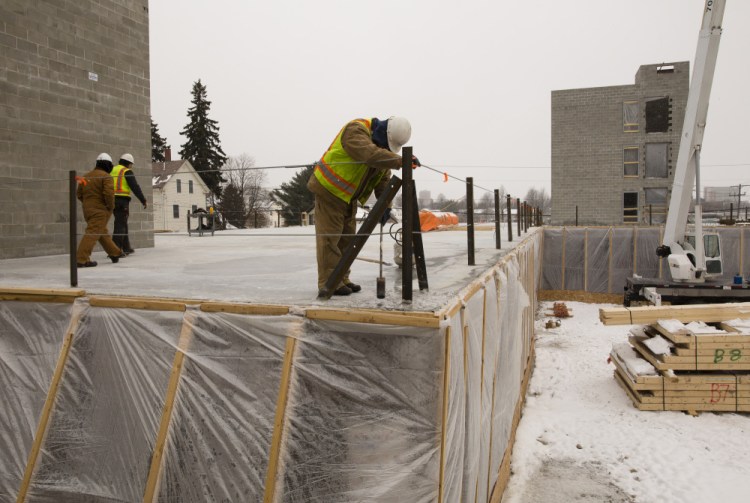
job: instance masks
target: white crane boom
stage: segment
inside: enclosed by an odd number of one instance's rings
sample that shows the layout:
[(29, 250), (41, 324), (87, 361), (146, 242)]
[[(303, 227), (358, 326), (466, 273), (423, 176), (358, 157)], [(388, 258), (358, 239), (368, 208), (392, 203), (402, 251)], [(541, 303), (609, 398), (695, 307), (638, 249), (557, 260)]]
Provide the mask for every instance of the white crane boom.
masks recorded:
[[(702, 231), (700, 203), (700, 186), (696, 179), (700, 169), (699, 162), (700, 154), (706, 122), (709, 100), (722, 30), (721, 26), (725, 8), (725, 0), (706, 0), (687, 102), (667, 219), (664, 232), (663, 245), (657, 253), (668, 256), (673, 279), (677, 281), (700, 282), (705, 280), (706, 263)], [(694, 186), (696, 190), (696, 227), (694, 247), (686, 243), (686, 234), (689, 209)], [(689, 258), (688, 251), (693, 252)]]

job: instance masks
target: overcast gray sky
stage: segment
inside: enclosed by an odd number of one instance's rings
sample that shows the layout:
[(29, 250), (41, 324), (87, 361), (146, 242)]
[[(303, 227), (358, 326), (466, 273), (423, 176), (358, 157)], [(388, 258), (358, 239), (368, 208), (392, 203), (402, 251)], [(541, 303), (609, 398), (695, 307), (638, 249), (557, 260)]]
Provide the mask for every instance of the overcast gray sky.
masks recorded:
[[(529, 187), (550, 189), (550, 94), (552, 90), (632, 84), (639, 65), (687, 60), (693, 63), (705, 0), (529, 0), (521, 1), (495, 0), (386, 0), (365, 2), (354, 0), (264, 0), (158, 0), (150, 2), (151, 97), (152, 117), (177, 154), (185, 140), (179, 133), (186, 126), (193, 82), (202, 79), (212, 103), (210, 117), (219, 122), (221, 144), (227, 156), (250, 154), (259, 166), (312, 163), (321, 156), (343, 124), (352, 118), (403, 115), (413, 124), (411, 144), (422, 162), (460, 178), (473, 176), (475, 184), (492, 190), (502, 185), (514, 196), (523, 197)], [(750, 64), (750, 0), (728, 0), (701, 159), (703, 185), (750, 184)], [(466, 186), (427, 170), (415, 171), (416, 188), (460, 198)], [(275, 188), (292, 177), (294, 170), (271, 170), (267, 174), (268, 185)]]

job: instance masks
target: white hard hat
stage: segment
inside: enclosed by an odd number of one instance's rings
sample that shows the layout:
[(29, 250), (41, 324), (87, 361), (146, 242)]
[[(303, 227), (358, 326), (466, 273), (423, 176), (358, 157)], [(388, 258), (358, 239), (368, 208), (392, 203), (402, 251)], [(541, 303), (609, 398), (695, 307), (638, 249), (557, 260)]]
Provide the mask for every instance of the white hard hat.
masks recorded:
[(99, 154), (96, 160), (98, 161), (100, 160), (112, 162), (112, 160), (109, 154), (105, 153), (100, 153), (102, 154)]
[(393, 116), (388, 119), (387, 134), (388, 144), (391, 151), (398, 154), (404, 144), (405, 144), (409, 141), (411, 134), (411, 126), (408, 120), (402, 117)]
[(129, 153), (124, 153), (126, 154), (122, 154), (120, 157), (121, 160), (124, 160), (132, 164), (133, 162), (134, 164), (134, 159), (132, 155)]

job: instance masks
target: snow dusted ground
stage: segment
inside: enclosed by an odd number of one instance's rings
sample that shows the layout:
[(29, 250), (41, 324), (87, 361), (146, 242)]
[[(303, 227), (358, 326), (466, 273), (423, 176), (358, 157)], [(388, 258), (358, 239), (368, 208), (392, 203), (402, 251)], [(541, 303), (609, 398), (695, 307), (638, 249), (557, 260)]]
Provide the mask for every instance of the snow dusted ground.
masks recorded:
[(628, 502), (649, 503), (744, 503), (750, 500), (750, 415), (730, 413), (702, 413), (696, 417), (680, 412), (642, 412), (635, 408), (613, 377), (614, 366), (606, 362), (613, 343), (627, 342), (628, 326), (603, 326), (598, 319), (600, 305), (566, 302), (574, 317), (562, 320), (560, 328), (544, 329), (544, 312), (551, 310), (552, 303), (542, 303), (537, 323), (536, 364), (529, 387), (526, 405), (519, 426), (512, 458), (512, 475), (502, 503)]

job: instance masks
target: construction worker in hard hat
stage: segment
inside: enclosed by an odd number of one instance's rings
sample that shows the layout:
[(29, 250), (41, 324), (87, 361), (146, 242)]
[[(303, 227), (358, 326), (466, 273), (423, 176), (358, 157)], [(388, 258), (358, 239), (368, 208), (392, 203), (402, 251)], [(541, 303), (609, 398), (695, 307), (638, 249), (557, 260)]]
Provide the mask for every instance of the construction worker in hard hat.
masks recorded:
[(97, 158), (94, 169), (87, 173), (80, 179), (77, 188), (77, 197), (82, 203), (84, 217), (87, 224), (85, 233), (78, 246), (76, 256), (78, 267), (92, 267), (97, 266), (97, 262), (91, 260), (91, 254), (97, 241), (100, 243), (113, 263), (117, 263), (122, 252), (109, 235), (107, 225), (114, 208), (114, 191), (110, 176), (112, 165), (111, 157), (106, 153), (102, 153)]
[(124, 153), (120, 158), (118, 165), (113, 168), (111, 173), (114, 183), (115, 202), (113, 238), (115, 242), (123, 251), (125, 255), (131, 254), (135, 252), (130, 243), (128, 231), (129, 206), (132, 192), (140, 201), (144, 209), (148, 207), (147, 200), (142, 191), (132, 170), (134, 159), (130, 153)]
[[(319, 296), (325, 297), (325, 284), (338, 263), (356, 231), (356, 214), (357, 202), (364, 204), (373, 192), (378, 196), (386, 189), (393, 169), (400, 169), (402, 161), (399, 153), (411, 136), (411, 125), (404, 117), (391, 117), (385, 120), (376, 118), (351, 120), (341, 129), (328, 149), (317, 163), (307, 185), (308, 189), (315, 194), (315, 222)], [(348, 270), (342, 281), (334, 287), (333, 295), (348, 295), (361, 290), (361, 286), (350, 281)], [(389, 217), (390, 207), (383, 216), (384, 223)], [(414, 157), (413, 164), (418, 166), (418, 160)]]

